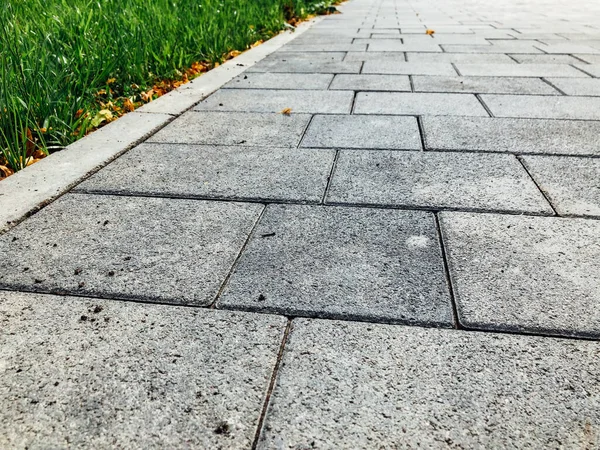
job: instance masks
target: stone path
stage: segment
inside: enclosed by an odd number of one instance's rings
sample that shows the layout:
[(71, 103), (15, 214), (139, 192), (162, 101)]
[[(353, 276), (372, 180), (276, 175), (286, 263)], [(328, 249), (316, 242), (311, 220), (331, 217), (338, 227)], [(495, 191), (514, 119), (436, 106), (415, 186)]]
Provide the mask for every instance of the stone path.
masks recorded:
[(329, 16), (32, 217), (0, 236), (0, 448), (228, 448), (293, 449), (471, 448), (600, 449), (600, 4), (587, 0), (457, 1), (350, 0), (339, 15)]

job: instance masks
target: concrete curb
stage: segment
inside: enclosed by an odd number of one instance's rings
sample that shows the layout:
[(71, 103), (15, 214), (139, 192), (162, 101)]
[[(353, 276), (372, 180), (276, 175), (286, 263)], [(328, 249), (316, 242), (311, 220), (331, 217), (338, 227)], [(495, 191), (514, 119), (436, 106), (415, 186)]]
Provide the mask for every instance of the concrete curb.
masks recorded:
[(151, 135), (241, 73), (301, 34), (323, 18), (319, 17), (300, 24), (294, 32), (288, 31), (280, 34), (259, 46), (249, 50), (175, 90), (141, 107), (54, 154), (0, 182), (0, 233), (11, 228), (30, 215), (54, 200), (84, 179)]

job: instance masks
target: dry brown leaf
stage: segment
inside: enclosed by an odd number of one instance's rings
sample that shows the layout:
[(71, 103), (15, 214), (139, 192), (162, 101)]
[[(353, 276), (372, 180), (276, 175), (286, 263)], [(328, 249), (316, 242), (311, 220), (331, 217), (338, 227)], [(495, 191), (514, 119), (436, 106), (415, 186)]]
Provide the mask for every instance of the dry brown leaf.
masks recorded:
[(135, 107), (133, 102), (128, 98), (126, 98), (123, 102), (123, 106), (125, 110), (130, 112), (133, 111), (134, 111)]
[(0, 165), (0, 176), (5, 177), (7, 177), (13, 174), (14, 172), (13, 170), (6, 166), (2, 165)]
[(425, 33), (428, 35), (432, 36), (435, 32), (435, 31), (431, 29), (427, 29)]
[(279, 113), (286, 115), (290, 115), (292, 111), (292, 109), (290, 108), (285, 108)]

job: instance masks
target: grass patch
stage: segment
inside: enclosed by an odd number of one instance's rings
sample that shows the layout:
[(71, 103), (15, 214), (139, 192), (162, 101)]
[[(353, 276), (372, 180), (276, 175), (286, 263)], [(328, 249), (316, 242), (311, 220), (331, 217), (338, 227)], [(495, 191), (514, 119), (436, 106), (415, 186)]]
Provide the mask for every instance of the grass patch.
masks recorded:
[(293, 23), (310, 15), (327, 12), (334, 0), (5, 0), (0, 6), (0, 159), (0, 178), (20, 169), (49, 153), (60, 149), (85, 135), (95, 128), (153, 98), (257, 42), (269, 38), (284, 28), (286, 22)]

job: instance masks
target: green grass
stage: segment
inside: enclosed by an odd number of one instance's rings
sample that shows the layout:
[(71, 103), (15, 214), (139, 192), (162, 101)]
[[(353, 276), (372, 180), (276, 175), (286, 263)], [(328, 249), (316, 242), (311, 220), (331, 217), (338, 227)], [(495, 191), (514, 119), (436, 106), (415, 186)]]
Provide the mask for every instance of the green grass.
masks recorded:
[[(197, 61), (218, 62), (231, 50), (243, 50), (256, 41), (270, 37), (283, 28), (286, 20), (319, 12), (331, 4), (330, 0), (32, 0), (4, 0), (0, 6), (0, 162), (15, 171), (22, 169), (35, 147), (47, 153), (60, 149), (86, 134), (93, 128), (92, 119), (105, 103), (117, 99), (134, 98), (160, 80), (181, 78), (187, 68)], [(106, 94), (98, 96), (102, 89)]]

